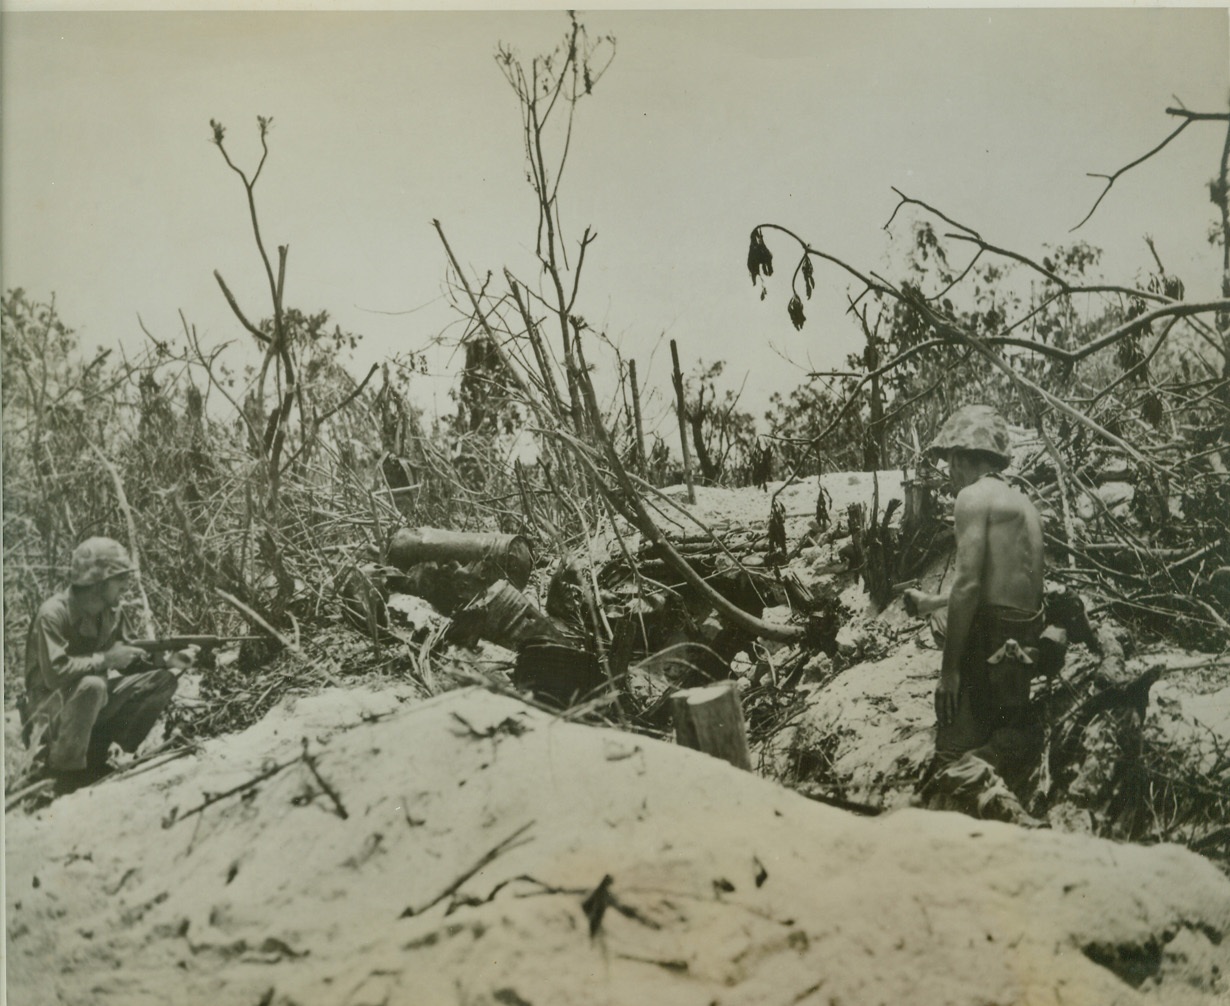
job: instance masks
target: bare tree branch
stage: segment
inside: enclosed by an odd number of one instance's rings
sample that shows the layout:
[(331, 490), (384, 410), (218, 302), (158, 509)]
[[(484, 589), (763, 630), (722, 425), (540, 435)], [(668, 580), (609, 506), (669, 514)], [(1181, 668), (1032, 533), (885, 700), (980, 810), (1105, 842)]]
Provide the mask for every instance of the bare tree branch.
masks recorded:
[(580, 245), (580, 250), (577, 264), (574, 274), (572, 292), (567, 305), (567, 312), (571, 315), (579, 290), (579, 284), (587, 246), (597, 238), (596, 232), (591, 232), (590, 228), (586, 226)]
[(1223, 112), (1207, 113), (1195, 112), (1179, 107), (1168, 107), (1165, 111), (1169, 115), (1191, 121), (1217, 121), (1230, 122), (1230, 112)]
[(250, 322), (246, 317), (225, 282), (219, 271), (215, 269), (214, 276), (233, 312), (246, 330), (261, 342), (267, 345), (271, 342), (270, 337)]
[(288, 470), (293, 463), (307, 448), (326, 421), (345, 408), (359, 396), (375, 374), (380, 368), (380, 364), (373, 363), (369, 371), (360, 383), (338, 403), (313, 420), (311, 433), (305, 435), (301, 444), (282, 465), (283, 471)]
[(1119, 178), (1128, 171), (1146, 161), (1161, 151), (1194, 121), (1230, 121), (1230, 113), (1199, 113), (1180, 108), (1167, 107), (1166, 114), (1184, 119), (1179, 126), (1157, 145), (1146, 153), (1109, 175), (1090, 172), (1087, 176), (1104, 179), (1106, 183), (1103, 190), (1089, 211), (1081, 221), (1072, 228), (1070, 232), (1076, 231), (1088, 221)]
[(949, 224), (966, 232), (968, 236), (981, 240), (980, 235), (976, 230), (951, 218), (934, 207), (922, 201), (907, 195), (894, 186), (891, 190), (899, 197), (899, 201), (888, 221), (883, 225), (882, 229), (888, 230), (903, 205), (916, 205)]

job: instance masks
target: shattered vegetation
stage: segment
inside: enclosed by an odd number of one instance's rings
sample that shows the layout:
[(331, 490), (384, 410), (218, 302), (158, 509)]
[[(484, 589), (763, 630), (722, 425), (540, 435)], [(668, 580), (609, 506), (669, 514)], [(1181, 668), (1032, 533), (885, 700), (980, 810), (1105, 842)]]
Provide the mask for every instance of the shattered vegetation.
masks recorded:
[[(226, 896), (191, 904), (149, 871), (106, 878), (128, 928), (100, 939), (97, 957), (109, 966), (148, 944), (180, 960), (199, 994), (232, 980), (252, 1002), (309, 1002), (317, 961), (360, 1002), (411, 1001), (402, 964), (364, 969), (370, 953), (413, 958), (438, 993), (475, 947), (532, 933), (534, 946), (572, 953), (580, 932), (632, 989), (643, 970), (764, 1001), (756, 958), (774, 959), (797, 989), (772, 988), (778, 1002), (810, 998), (826, 939), (851, 957), (886, 939), (882, 918), (844, 935), (828, 921), (795, 926), (813, 893), (856, 900), (836, 869), (814, 890), (782, 886), (761, 834), (795, 855), (793, 816), (805, 818), (813, 846), (838, 833), (840, 855), (871, 856), (907, 890), (920, 882), (905, 841), (880, 854), (862, 825), (763, 787), (754, 774), (859, 817), (910, 815), (901, 827), (961, 873), (952, 816), (905, 810), (912, 803), (1045, 829), (1025, 856), (1040, 876), (1049, 849), (1104, 863), (1066, 831), (1143, 844), (1179, 843), (1230, 870), (1230, 449), (1230, 258), (1222, 299), (1195, 304), (1161, 264), (1141, 283), (1113, 287), (1092, 276), (1097, 253), (1080, 244), (1035, 259), (1003, 251), (932, 207), (902, 194), (893, 215), (912, 227), (914, 254), (901, 282), (866, 274), (773, 223), (752, 229), (746, 266), (762, 297), (784, 282), (790, 323), (805, 328), (804, 302), (825, 294), (825, 262), (852, 277), (868, 349), (820, 399), (823, 422), (760, 452), (744, 480), (719, 467), (688, 495), (644, 447), (633, 369), (616, 360), (620, 393), (607, 408), (595, 382), (610, 344), (574, 310), (591, 231), (568, 249), (556, 204), (574, 115), (608, 68), (615, 39), (590, 36), (572, 15), (564, 45), (528, 64), (504, 47), (496, 61), (521, 105), (529, 180), (540, 210), (535, 249), (545, 283), (467, 275), (438, 220), (450, 296), (467, 323), (457, 416), (430, 423), (412, 403), (416, 359), (393, 359), (355, 381), (336, 360), (357, 337), (282, 303), (287, 247), (270, 256), (253, 227), (269, 288), (268, 316), (252, 324), (219, 273), (214, 275), (240, 326), (264, 352), (260, 374), (244, 383), (184, 320), (182, 340), (154, 336), (142, 357), (86, 359), (54, 307), (12, 290), (4, 298), (6, 708), (18, 702), (23, 630), (84, 527), (128, 541), (139, 560), (138, 594), (149, 621), (166, 630), (260, 635), (209, 656), (183, 682), (164, 737), (99, 786), (155, 779), (162, 830), (187, 837), (187, 852), (156, 851), (164, 869), (206, 872)], [(924, 623), (905, 617), (902, 591), (952, 580), (952, 499), (921, 450), (957, 403), (992, 402), (1013, 421), (1013, 463), (1005, 475), (1042, 514), (1048, 556), (1047, 621), (1068, 640), (1067, 660), (1034, 678), (1030, 703), (1045, 745), (1022, 779), (968, 778), (968, 788), (929, 798), (938, 651)], [(1144, 903), (1112, 892), (1108, 938), (1058, 883), (1035, 896), (1067, 926), (1059, 943), (1033, 918), (976, 939), (1024, 942), (1095, 1000), (1182, 980), (1212, 997), (1226, 991), (1214, 959), (1230, 925), (1215, 903), (1225, 879), (1201, 862), (1201, 883), (1170, 879), (1201, 910), (1189, 920), (1161, 882)], [(740, 709), (743, 774), (666, 747), (697, 688)], [(384, 926), (366, 945), (344, 923), (262, 930), (258, 904), (344, 903), (337, 862)], [(906, 911), (916, 932), (963, 962), (975, 937), (935, 931), (920, 895), (903, 903), (896, 889), (872, 892), (884, 914)], [(912, 985), (895, 972), (867, 981), (834, 969), (833, 999), (902, 1001)], [(524, 952), (492, 963), (488, 1002), (571, 1001), (529, 997)], [(57, 845), (56, 889), (89, 877), (89, 898), (119, 853), (100, 848), (96, 865)], [(250, 173), (230, 161), (219, 122), (212, 139), (254, 208), (273, 120), (258, 119), (262, 158)], [(989, 824), (975, 835), (991, 868), (1018, 872), (1014, 836)], [(746, 940), (748, 960), (720, 958), (687, 942), (692, 925)], [(10, 809), (46, 806), (20, 756), (9, 763)], [(40, 882), (29, 886), (13, 945), (55, 912)], [(836, 429), (855, 431), (866, 471), (833, 471)], [(631, 857), (627, 836), (691, 854), (649, 865)], [(370, 866), (398, 850), (413, 866), (395, 891)], [(268, 741), (259, 758), (227, 762), (220, 737)], [(768, 243), (782, 235), (800, 247), (797, 267), (785, 280)], [(988, 981), (987, 1001), (1021, 1001), (1007, 964)], [(1009, 918), (1000, 889), (984, 883), (972, 896), (988, 918)], [(397, 753), (399, 793), (367, 769), (383, 748)], [(737, 849), (699, 843), (718, 813), (740, 838)], [(1180, 877), (1197, 857), (1162, 848), (1154, 861)], [(534, 441), (537, 462), (506, 464), (513, 435)], [(606, 827), (592, 850), (556, 820)], [(342, 726), (318, 692), (344, 706), (378, 696)], [(747, 800), (748, 820), (729, 813), (728, 790)], [(72, 937), (76, 954), (92, 955), (93, 930)], [(296, 855), (308, 866), (289, 878), (278, 864)], [(522, 928), (499, 913), (513, 903), (526, 912)], [(232, 828), (244, 850), (217, 839)]]

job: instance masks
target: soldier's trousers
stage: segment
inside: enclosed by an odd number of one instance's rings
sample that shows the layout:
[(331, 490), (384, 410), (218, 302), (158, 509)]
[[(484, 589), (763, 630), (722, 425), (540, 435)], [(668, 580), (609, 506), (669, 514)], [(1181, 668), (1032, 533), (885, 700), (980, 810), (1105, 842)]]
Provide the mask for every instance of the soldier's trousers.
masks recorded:
[(41, 719), (45, 724), (44, 740), (48, 743), (48, 769), (57, 772), (102, 768), (110, 745), (114, 741), (126, 752), (134, 752), (149, 733), (176, 691), (178, 680), (170, 671), (160, 668), (108, 681), (101, 676), (87, 675), (71, 688), (62, 689), (48, 697), (35, 714), (36, 722)]
[[(1029, 717), (1030, 677), (1037, 660), (1037, 642), (1044, 625), (1043, 613), (988, 605), (977, 609), (961, 668), (961, 683), (956, 716), (952, 722), (936, 729), (936, 762), (942, 767), (970, 750), (990, 764), (1014, 786), (1020, 774), (1028, 771), (1040, 745), (1039, 731)], [(946, 619), (933, 621), (933, 631), (940, 633), (946, 630)], [(1005, 646), (1014, 640), (1017, 647)]]

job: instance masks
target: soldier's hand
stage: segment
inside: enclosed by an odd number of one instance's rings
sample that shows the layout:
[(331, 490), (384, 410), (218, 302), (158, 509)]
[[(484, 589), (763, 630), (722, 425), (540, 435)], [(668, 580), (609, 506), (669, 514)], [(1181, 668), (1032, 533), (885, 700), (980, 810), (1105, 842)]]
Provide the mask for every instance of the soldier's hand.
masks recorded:
[(920, 601), (925, 597), (924, 592), (916, 588), (907, 588), (903, 594), (903, 602), (906, 613), (912, 617), (919, 617), (919, 607)]
[(168, 655), (166, 662), (166, 667), (177, 670), (185, 670), (194, 666), (200, 647), (193, 645)]
[(126, 669), (135, 661), (144, 660), (145, 652), (141, 649), (118, 641), (110, 647), (104, 654), (108, 668)]
[(958, 707), (960, 684), (959, 674), (953, 673), (941, 672), (940, 679), (935, 694), (935, 706), (938, 725), (947, 726), (955, 721)]

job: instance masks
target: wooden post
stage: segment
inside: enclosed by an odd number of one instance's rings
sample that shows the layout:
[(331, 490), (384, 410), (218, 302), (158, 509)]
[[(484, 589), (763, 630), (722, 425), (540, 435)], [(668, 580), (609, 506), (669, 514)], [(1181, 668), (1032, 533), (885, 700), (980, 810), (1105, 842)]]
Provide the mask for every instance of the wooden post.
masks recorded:
[(646, 459), (642, 417), (636, 364), (635, 360), (629, 360), (629, 371), (635, 435), (637, 469), (642, 478), (646, 477)]
[(670, 343), (673, 366), (673, 380), (677, 401), (677, 412), (681, 443), (685, 479), (689, 504), (695, 504), (696, 500), (691, 463), (691, 452), (688, 439), (686, 408), (683, 383), (676, 340), (672, 339)]
[(725, 681), (708, 686), (679, 690), (671, 696), (671, 707), (677, 743), (725, 760), (736, 767), (750, 771), (751, 764), (742, 709), (734, 681)]

